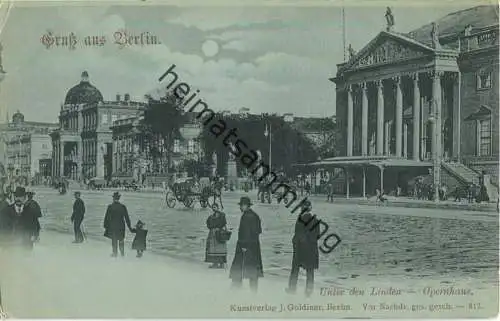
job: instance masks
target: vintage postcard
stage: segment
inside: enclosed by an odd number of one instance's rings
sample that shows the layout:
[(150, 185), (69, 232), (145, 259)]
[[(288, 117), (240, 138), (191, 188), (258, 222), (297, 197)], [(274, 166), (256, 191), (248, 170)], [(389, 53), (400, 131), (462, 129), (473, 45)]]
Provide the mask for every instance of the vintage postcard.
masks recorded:
[(482, 318), (498, 316), (499, 305), (499, 12), (497, 3), (397, 4), (314, 1), (310, 2), (203, 3), (187, 5), (146, 1), (112, 2), (18, 2), (2, 0), (0, 12), (0, 318)]

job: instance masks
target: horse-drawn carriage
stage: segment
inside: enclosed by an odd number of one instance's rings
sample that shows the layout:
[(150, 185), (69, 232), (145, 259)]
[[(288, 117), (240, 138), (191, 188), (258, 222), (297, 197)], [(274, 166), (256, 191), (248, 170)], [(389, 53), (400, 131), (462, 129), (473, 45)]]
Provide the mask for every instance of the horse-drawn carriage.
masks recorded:
[(221, 187), (210, 184), (203, 185), (193, 178), (188, 178), (186, 179), (179, 179), (170, 186), (166, 194), (165, 200), (168, 207), (174, 208), (177, 202), (183, 203), (186, 208), (193, 208), (196, 200), (198, 200), (201, 207), (205, 208), (210, 205), (211, 207), (215, 202), (217, 197), (222, 205), (220, 194)]

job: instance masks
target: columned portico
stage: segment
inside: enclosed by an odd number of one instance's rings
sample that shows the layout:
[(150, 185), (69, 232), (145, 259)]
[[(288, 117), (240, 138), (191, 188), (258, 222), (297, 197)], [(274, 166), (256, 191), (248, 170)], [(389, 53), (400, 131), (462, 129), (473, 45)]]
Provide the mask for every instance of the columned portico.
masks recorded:
[(377, 91), (377, 148), (377, 155), (384, 155), (384, 107), (383, 84), (383, 80), (376, 81)]
[(347, 156), (353, 156), (353, 97), (352, 86), (348, 86), (347, 89)]
[(367, 90), (367, 86), (366, 82), (361, 84), (362, 98), (362, 138), (362, 156), (367, 156), (368, 154), (368, 103)]
[(421, 99), (419, 85), (419, 76), (417, 72), (412, 75), (413, 85), (413, 160), (419, 160), (420, 154), (420, 146), (421, 142), (420, 135), (420, 128), (421, 124), (420, 109), (421, 109), (420, 105)]

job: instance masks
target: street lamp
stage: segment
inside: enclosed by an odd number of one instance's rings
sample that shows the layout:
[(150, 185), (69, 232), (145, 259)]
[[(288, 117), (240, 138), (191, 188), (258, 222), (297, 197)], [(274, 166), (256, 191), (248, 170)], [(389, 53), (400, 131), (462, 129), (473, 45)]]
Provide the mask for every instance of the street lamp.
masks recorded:
[(272, 156), (272, 136), (271, 129), (271, 125), (269, 122), (269, 129), (267, 124), (266, 122), (266, 126), (265, 130), (264, 135), (266, 138), (269, 136), (269, 172), (271, 172)]
[(434, 196), (434, 201), (439, 203), (439, 197), (440, 175), (441, 162), (440, 143), (441, 138), (440, 131), (440, 112), (437, 107), (437, 103), (436, 100), (433, 100), (432, 105), (432, 111), (429, 116), (429, 120), (433, 125), (432, 149), (433, 159), (433, 174)]

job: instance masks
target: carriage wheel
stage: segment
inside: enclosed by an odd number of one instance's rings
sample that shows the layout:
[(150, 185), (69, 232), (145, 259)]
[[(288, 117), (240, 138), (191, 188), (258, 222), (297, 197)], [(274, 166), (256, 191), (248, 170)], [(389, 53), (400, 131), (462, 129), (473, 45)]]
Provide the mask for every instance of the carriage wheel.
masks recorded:
[(190, 208), (192, 208), (194, 205), (194, 198), (191, 196), (186, 196), (183, 202), (185, 206), (185, 207)]
[(166, 203), (169, 208), (174, 208), (176, 204), (177, 199), (173, 193), (169, 191), (166, 195)]

